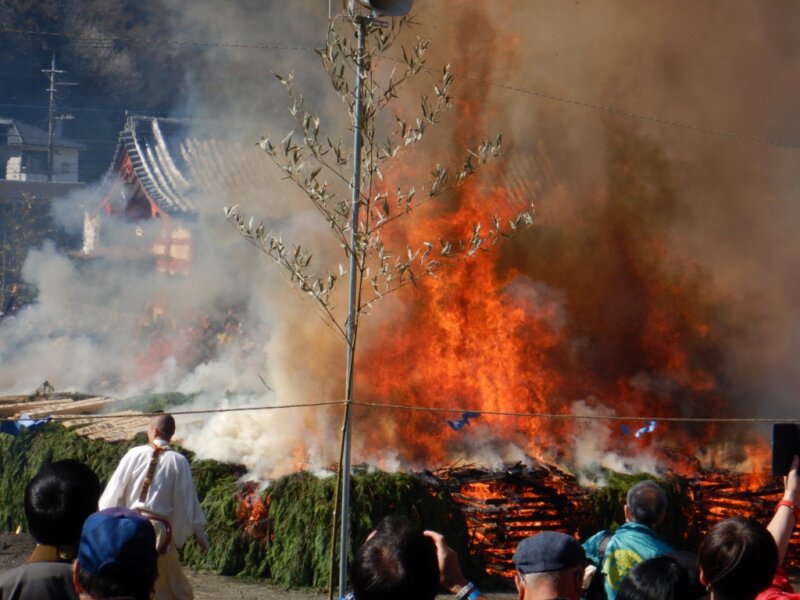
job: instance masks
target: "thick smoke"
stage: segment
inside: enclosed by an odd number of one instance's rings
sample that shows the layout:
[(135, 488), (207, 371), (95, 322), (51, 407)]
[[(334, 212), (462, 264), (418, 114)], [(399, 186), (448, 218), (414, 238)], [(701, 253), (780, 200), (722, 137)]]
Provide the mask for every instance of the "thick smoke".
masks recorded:
[[(693, 416), (786, 416), (800, 383), (790, 360), (798, 351), (794, 239), (799, 211), (793, 200), (795, 150), (757, 142), (754, 138), (792, 144), (800, 127), (791, 120), (798, 99), (793, 77), (800, 59), (793, 44), (800, 8), (742, 1), (706, 9), (688, 1), (567, 3), (517, 1), (417, 3), (415, 34), (432, 37), (432, 67), (450, 62), (458, 75), (457, 105), (409, 168), (425, 172), (430, 160), (460, 156), (460, 147), (502, 130), (508, 158), (491, 176), (535, 198), (538, 224), (493, 253), (510, 302), (538, 294), (558, 302), (550, 325), (566, 336), (552, 362), (570, 381), (553, 400), (580, 414), (621, 412), (625, 405), (600, 375), (609, 371), (644, 398), (668, 398), (666, 407), (644, 406)], [(46, 378), (58, 388), (116, 395), (175, 390), (197, 395), (196, 407), (289, 404), (334, 400), (341, 396), (344, 343), (267, 259), (241, 239), (222, 215), (222, 205), (240, 204), (292, 240), (310, 241), (317, 254), (345, 259), (306, 200), (275, 176), (276, 183), (259, 197), (240, 198), (234, 189), (203, 199), (194, 229), (192, 267), (188, 276), (168, 278), (133, 260), (74, 261), (48, 245), (30, 254), (24, 276), (40, 290), (39, 303), (2, 323), (0, 390), (29, 393)], [(194, 137), (236, 143), (245, 164), (275, 169), (254, 144), (266, 133), (279, 140), (290, 127), (285, 92), (271, 73), (296, 72), (297, 88), (346, 141), (344, 105), (330, 92), (327, 78), (312, 50), (201, 47), (185, 69), (192, 93), (176, 102), (176, 113), (196, 115)], [(258, 475), (275, 475), (305, 464), (317, 469), (335, 460), (339, 410), (312, 408), (205, 416), (184, 424), (185, 443), (203, 456), (244, 462)], [(328, 3), (296, 0), (286, 3), (162, 0), (176, 38), (295, 47), (321, 46), (326, 26)], [(669, 331), (682, 333), (693, 369), (715, 374), (714, 404), (705, 405), (668, 389), (675, 381), (661, 373), (666, 348), (654, 366), (642, 358), (644, 324), (654, 312), (683, 315)], [(606, 424), (581, 427), (578, 446), (540, 453), (591, 467), (654, 468), (649, 455), (635, 464), (627, 455), (641, 454), (641, 447), (621, 447)], [(377, 357), (395, 334), (415, 321), (414, 290), (404, 291), (362, 322), (362, 352)], [(375, 450), (356, 443), (357, 460), (371, 460), (391, 469), (421, 465), (404, 450), (401, 412), (384, 419), (371, 412), (360, 417), (359, 427), (371, 427), (396, 445)], [(199, 349), (185, 330), (205, 317), (222, 324), (233, 308), (243, 333), (201, 360), (183, 364), (180, 354)], [(520, 457), (524, 442), (493, 444), (491, 425), (480, 423), (448, 455), (495, 464)], [(156, 225), (143, 225), (137, 240), (129, 224), (105, 220), (103, 236), (133, 250), (157, 235)], [(84, 210), (95, 210), (99, 193), (89, 190), (60, 204), (57, 216), (65, 226), (80, 227)], [(174, 325), (162, 348), (156, 348), (141, 319), (155, 314)], [(705, 337), (687, 325), (696, 321), (709, 327)], [(415, 111), (413, 93), (402, 107), (410, 115)], [(419, 433), (435, 436), (438, 424)], [(686, 442), (695, 430), (674, 437)], [(369, 396), (368, 378), (359, 389)]]

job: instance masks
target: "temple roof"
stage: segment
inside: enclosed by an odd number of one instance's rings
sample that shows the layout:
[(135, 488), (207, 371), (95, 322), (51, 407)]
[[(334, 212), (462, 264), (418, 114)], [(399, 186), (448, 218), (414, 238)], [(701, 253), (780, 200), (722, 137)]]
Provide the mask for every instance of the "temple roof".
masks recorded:
[(252, 143), (232, 142), (218, 139), (202, 133), (203, 125), (189, 120), (136, 115), (129, 115), (119, 137), (111, 167), (104, 178), (109, 185), (120, 175), (123, 160), (126, 155), (138, 183), (156, 207), (170, 215), (191, 215), (201, 211), (205, 204), (215, 211), (224, 205), (253, 201), (268, 212), (267, 217), (277, 218), (287, 213), (285, 194), (279, 193), (282, 186), (280, 172), (257, 146), (254, 139)]
[(188, 168), (181, 158), (180, 143), (187, 135), (188, 125), (177, 120), (138, 116), (129, 116), (123, 129), (120, 133), (111, 168), (106, 176), (107, 180), (116, 176), (120, 161), (125, 153), (130, 160), (131, 165), (138, 181), (147, 194), (158, 207), (169, 214), (194, 213), (197, 207), (188, 199), (192, 187), (184, 175)]

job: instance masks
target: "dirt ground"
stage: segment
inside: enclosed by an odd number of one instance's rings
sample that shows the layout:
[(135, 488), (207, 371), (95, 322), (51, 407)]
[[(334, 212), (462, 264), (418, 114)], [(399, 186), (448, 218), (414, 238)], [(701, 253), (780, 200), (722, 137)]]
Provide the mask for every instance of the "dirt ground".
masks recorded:
[[(248, 581), (237, 578), (220, 576), (186, 569), (194, 590), (196, 600), (327, 600), (327, 593), (317, 593), (305, 590), (286, 590), (261, 582)], [(28, 534), (0, 533), (0, 572), (24, 563), (32, 551), (35, 544)], [(508, 600), (516, 596), (511, 594), (491, 594), (491, 598)]]
[[(327, 594), (317, 593), (306, 591), (287, 590), (268, 585), (262, 582), (246, 581), (238, 578), (218, 576), (204, 572), (186, 569), (186, 572), (192, 583), (196, 600), (322, 600), (327, 598)], [(35, 544), (28, 534), (0, 533), (0, 572), (24, 563), (34, 548)]]

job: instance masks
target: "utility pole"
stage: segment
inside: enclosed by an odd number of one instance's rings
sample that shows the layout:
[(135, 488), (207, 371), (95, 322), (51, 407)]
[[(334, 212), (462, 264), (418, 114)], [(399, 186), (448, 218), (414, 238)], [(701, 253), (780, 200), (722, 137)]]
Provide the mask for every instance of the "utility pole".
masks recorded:
[[(358, 263), (359, 217), (361, 186), (362, 115), (363, 109), (362, 84), (364, 77), (363, 71), (365, 60), (365, 40), (368, 24), (373, 23), (382, 27), (388, 26), (387, 22), (378, 20), (378, 16), (402, 16), (409, 13), (413, 0), (350, 0), (348, 14), (357, 27), (356, 80), (354, 115), (354, 138), (351, 213), (351, 238), (349, 246), (349, 287), (347, 333), (347, 344), (344, 415), (340, 457), (341, 491), (337, 490), (337, 498), (341, 492), (340, 547), (339, 572), (339, 598), (345, 598), (348, 571), (347, 552), (349, 537), (350, 483), (352, 417), (355, 351), (358, 315), (358, 278), (364, 275), (357, 275)], [(360, 6), (371, 10), (368, 16), (356, 15), (356, 1)], [(333, 597), (332, 573), (329, 597)], [(331, 538), (332, 549), (335, 548), (335, 534)], [(334, 532), (336, 524), (336, 511), (334, 511)]]
[(56, 69), (55, 56), (53, 53), (50, 69), (45, 69), (41, 71), (49, 75), (49, 87), (46, 91), (49, 93), (48, 116), (48, 156), (47, 173), (48, 181), (52, 181), (53, 174), (54, 154), (54, 150), (55, 120), (68, 120), (74, 118), (72, 115), (65, 114), (61, 115), (56, 115), (56, 101), (55, 96), (57, 92), (57, 86), (62, 86), (77, 85), (77, 83), (71, 82), (57, 82), (57, 75), (66, 73), (66, 71)]

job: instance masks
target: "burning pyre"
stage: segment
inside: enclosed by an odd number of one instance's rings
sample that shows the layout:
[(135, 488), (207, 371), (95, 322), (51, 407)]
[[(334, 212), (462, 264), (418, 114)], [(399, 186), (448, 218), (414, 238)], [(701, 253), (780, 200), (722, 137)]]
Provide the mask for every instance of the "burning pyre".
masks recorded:
[[(467, 531), (469, 552), (489, 577), (499, 581), (512, 579), (515, 572), (512, 559), (519, 540), (542, 531), (561, 531), (582, 539), (621, 520), (621, 516), (608, 517), (620, 512), (627, 488), (620, 488), (610, 495), (598, 494), (598, 489), (581, 486), (575, 476), (555, 466), (531, 460), (527, 464), (517, 463), (495, 470), (469, 466), (443, 468), (414, 475), (434, 497), (443, 493), (464, 516)], [(774, 480), (754, 481), (749, 477), (729, 472), (701, 470), (692, 478), (673, 474), (662, 480), (671, 498), (667, 521), (661, 532), (674, 548), (693, 550), (711, 526), (723, 519), (734, 516), (745, 516), (766, 524), (773, 515), (776, 503), (782, 492), (782, 486)], [(270, 495), (260, 491), (257, 484), (250, 482), (239, 486), (237, 520), (246, 535), (270, 544)], [(796, 535), (791, 539), (785, 565), (790, 569), (800, 568), (800, 536)]]
[(554, 467), (538, 463), (529, 467), (519, 463), (500, 471), (491, 471), (474, 468), (456, 468), (442, 469), (432, 474), (431, 482), (434, 487), (447, 489), (465, 515), (470, 535), (470, 550), (484, 560), (488, 575), (510, 578), (514, 573), (512, 559), (515, 548), (519, 541), (538, 532), (550, 530), (563, 531), (575, 535), (588, 529), (595, 520), (590, 491), (578, 485), (574, 477)]
[[(400, 249), (438, 242), (438, 235), (464, 239), (478, 223), (507, 218), (522, 202), (535, 201), (537, 226), (499, 245), (391, 297), (363, 323), (358, 359), (357, 398), (374, 403), (463, 410), (481, 415), (459, 430), (447, 426), (452, 414), (355, 407), (354, 459), (394, 470), (419, 470), (462, 461), (482, 464), (475, 472), (438, 472), (437, 484), (449, 490), (466, 515), (475, 548), (485, 556), (490, 573), (507, 573), (509, 550), (522, 535), (548, 526), (576, 533), (590, 511), (586, 489), (557, 469), (502, 467), (527, 455), (592, 475), (601, 468), (657, 469), (679, 477), (693, 508), (689, 530), (701, 531), (728, 514), (751, 514), (766, 521), (777, 489), (770, 483), (746, 478), (733, 467), (765, 465), (764, 444), (753, 431), (713, 423), (714, 418), (752, 413), (758, 397), (732, 366), (738, 349), (752, 342), (749, 312), (713, 285), (708, 265), (695, 260), (675, 231), (695, 227), (693, 209), (675, 177), (675, 152), (618, 121), (606, 122), (590, 136), (597, 149), (590, 168), (583, 146), (578, 157), (569, 155), (562, 130), (548, 132), (549, 110), (524, 106), (530, 120), (520, 124), (501, 114), (518, 115), (523, 105), (493, 102), (489, 88), (471, 83), (458, 90), (454, 135), (436, 144), (455, 147), (501, 128), (511, 134), (506, 162), (460, 189), (453, 200), (406, 216), (404, 229), (386, 228), (387, 245)], [(77, 377), (65, 354), (81, 357), (86, 384), (110, 356), (130, 362), (130, 339), (139, 351), (132, 368), (110, 369), (111, 387), (173, 385), (191, 393), (200, 391), (210, 406), (229, 402), (228, 385), (243, 393), (241, 402), (303, 403), (338, 396), (340, 377), (331, 373), (332, 346), (294, 301), (267, 301), (246, 243), (234, 249), (219, 242), (236, 234), (207, 216), (221, 212), (217, 197), (197, 224), (201, 231), (190, 271), (169, 283), (144, 275), (132, 286), (123, 269), (114, 269), (121, 282), (95, 293), (96, 275), (84, 278), (42, 251), (28, 268), (42, 289), (42, 316), (20, 315), (18, 323), (29, 328), (44, 323), (40, 337), (19, 326), (7, 338), (31, 364), (62, 365), (63, 377)], [(222, 438), (230, 448), (209, 450), (216, 458), (245, 460), (255, 475), (272, 478), (310, 463), (312, 469), (329, 463), (336, 452), (331, 441), (338, 414), (308, 411), (296, 417), (219, 415), (195, 437), (197, 448)], [(508, 45), (466, 44), (459, 52), (473, 74), (491, 80), (498, 65), (512, 63), (522, 41), (492, 31), (492, 19), (479, 8), (468, 8), (462, 17)], [(220, 323), (230, 305), (248, 307), (235, 317), (236, 340), (217, 334), (194, 304), (221, 280), (225, 289), (201, 298)], [(259, 524), (269, 509), (254, 488), (244, 493), (240, 519), (253, 536), (265, 535)], [(102, 319), (87, 309), (94, 330), (69, 331), (62, 316), (92, 303), (112, 312)], [(51, 377), (29, 366), (11, 368), (3, 380), (9, 387), (22, 377)], [(387, 174), (387, 190), (413, 178), (399, 168)], [(142, 299), (159, 304), (142, 323)], [(120, 297), (140, 302), (127, 312), (114, 304)], [(654, 429), (636, 438), (645, 417), (658, 423)], [(683, 423), (661, 420), (678, 417), (706, 418), (708, 422)], [(49, 310), (62, 296), (71, 301), (67, 310)], [(119, 314), (127, 314), (132, 325), (120, 333)], [(303, 215), (291, 227), (308, 229)], [(240, 383), (246, 371), (256, 386)], [(529, 416), (500, 416), (489, 412), (510, 412)], [(317, 354), (302, 365), (295, 357)], [(538, 418), (542, 412), (564, 418)]]

